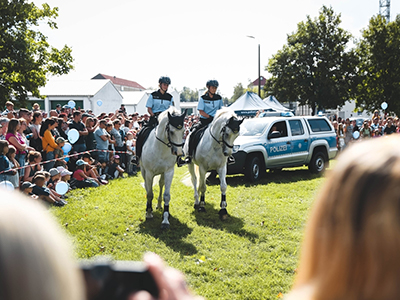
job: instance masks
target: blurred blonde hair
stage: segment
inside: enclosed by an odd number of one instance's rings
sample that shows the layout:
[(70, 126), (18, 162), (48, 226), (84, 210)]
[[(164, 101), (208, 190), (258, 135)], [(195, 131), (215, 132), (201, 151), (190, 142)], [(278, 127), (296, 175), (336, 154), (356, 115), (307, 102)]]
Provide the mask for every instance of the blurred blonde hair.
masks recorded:
[(58, 299), (65, 300), (71, 300), (84, 299), (83, 279), (76, 262), (73, 258), (71, 248), (68, 240), (50, 214), (42, 208), (40, 204), (33, 201), (20, 194), (0, 190), (0, 275), (0, 299), (15, 300), (25, 299), (50, 300)]
[[(335, 167), (329, 174), (324, 185), (317, 198), (306, 229), (298, 274), (294, 290), (288, 299), (364, 299), (398, 299), (400, 292), (400, 156), (400, 139), (394, 136), (360, 143), (351, 147), (341, 155)], [(312, 291), (306, 297), (291, 297), (304, 290)]]

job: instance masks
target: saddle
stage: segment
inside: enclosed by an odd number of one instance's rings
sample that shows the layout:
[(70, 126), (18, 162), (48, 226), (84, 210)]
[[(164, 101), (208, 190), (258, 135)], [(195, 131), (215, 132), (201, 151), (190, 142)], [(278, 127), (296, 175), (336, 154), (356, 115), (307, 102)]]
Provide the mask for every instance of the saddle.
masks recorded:
[(142, 127), (137, 136), (136, 147), (136, 153), (137, 161), (138, 161), (140, 157), (142, 152), (143, 146), (148, 138), (150, 134), (155, 127), (151, 126), (145, 126), (147, 127)]
[(191, 134), (190, 139), (190, 149), (192, 153), (190, 153), (193, 157), (195, 153), (197, 146), (202, 138), (206, 129), (208, 128), (208, 124), (207, 126), (202, 127), (197, 130), (193, 133)]

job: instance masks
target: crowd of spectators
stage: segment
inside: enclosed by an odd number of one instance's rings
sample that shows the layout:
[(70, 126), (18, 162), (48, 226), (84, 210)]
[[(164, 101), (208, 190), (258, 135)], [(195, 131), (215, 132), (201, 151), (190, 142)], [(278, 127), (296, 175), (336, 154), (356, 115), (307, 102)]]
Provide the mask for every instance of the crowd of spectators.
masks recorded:
[[(96, 187), (107, 184), (109, 180), (126, 176), (135, 176), (138, 170), (135, 153), (136, 135), (144, 122), (148, 121), (149, 116), (136, 113), (128, 115), (123, 105), (117, 111), (96, 116), (90, 111), (59, 105), (48, 114), (40, 109), (39, 105), (35, 103), (32, 110), (21, 108), (15, 111), (13, 102), (7, 102), (5, 111), (0, 114), (0, 182), (7, 181), (12, 184), (14, 188), (57, 206), (62, 206), (66, 204), (65, 200), (68, 196), (57, 193), (56, 185), (60, 182), (68, 183), (70, 189), (75, 188)], [(78, 131), (79, 137), (75, 143), (69, 145), (69, 132), (74, 129)], [(187, 125), (193, 121), (187, 117)]]
[[(343, 119), (334, 117), (331, 121), (337, 136), (337, 146), (339, 151), (343, 151), (350, 143), (371, 138), (376, 138), (393, 134), (394, 133), (400, 133), (400, 119), (397, 117), (388, 116), (387, 114), (381, 115), (378, 110), (375, 110), (371, 118), (362, 119), (350, 118)], [(363, 122), (358, 124), (357, 125), (357, 120)]]

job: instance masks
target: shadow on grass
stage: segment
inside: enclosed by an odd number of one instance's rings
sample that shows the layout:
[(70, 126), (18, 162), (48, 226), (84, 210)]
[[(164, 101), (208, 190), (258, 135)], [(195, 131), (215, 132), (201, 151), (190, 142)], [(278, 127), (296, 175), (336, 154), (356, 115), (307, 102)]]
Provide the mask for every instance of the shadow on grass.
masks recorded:
[(225, 230), (230, 233), (247, 238), (249, 241), (254, 242), (259, 237), (258, 234), (253, 233), (243, 229), (244, 223), (241, 219), (233, 216), (229, 214), (229, 206), (227, 207), (228, 213), (228, 217), (225, 221), (220, 220), (218, 212), (219, 212), (219, 206), (217, 210), (211, 204), (206, 202), (206, 212), (199, 212), (193, 208), (192, 214), (195, 218), (198, 225), (200, 226), (207, 227), (220, 230)]
[[(228, 186), (236, 187), (239, 186), (244, 186), (248, 187), (256, 185), (267, 185), (270, 183), (292, 183), (301, 181), (305, 181), (316, 178), (320, 177), (320, 175), (316, 175), (311, 173), (308, 169), (284, 169), (284, 170), (272, 172), (269, 171), (262, 174), (262, 176), (257, 182), (251, 183), (247, 182), (247, 181), (243, 175), (228, 175), (226, 179)], [(221, 184), (218, 177), (213, 179), (207, 179), (207, 186), (213, 186)]]
[(164, 242), (166, 246), (167, 246), (176, 252), (178, 252), (182, 255), (193, 255), (198, 252), (195, 246), (189, 243), (182, 241), (183, 238), (189, 235), (192, 231), (187, 225), (181, 222), (176, 218), (171, 215), (169, 219), (170, 225), (170, 230), (161, 230), (162, 215), (162, 211), (153, 211), (154, 219), (143, 221), (139, 226), (139, 232), (145, 234), (151, 235), (151, 236)]

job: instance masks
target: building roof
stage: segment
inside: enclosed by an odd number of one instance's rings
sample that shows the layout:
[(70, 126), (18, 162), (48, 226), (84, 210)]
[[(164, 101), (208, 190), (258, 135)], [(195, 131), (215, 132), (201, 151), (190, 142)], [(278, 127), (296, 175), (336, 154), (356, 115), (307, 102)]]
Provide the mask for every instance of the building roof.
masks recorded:
[(47, 83), (45, 87), (40, 88), (40, 94), (46, 96), (93, 96), (99, 92), (106, 84), (110, 83), (110, 80), (106, 80), (51, 80)]
[(99, 73), (91, 79), (108, 79), (112, 81), (114, 85), (119, 85), (123, 86), (136, 88), (141, 90), (145, 90), (145, 88), (136, 82), (116, 77), (117, 76), (111, 76)]
[[(263, 87), (264, 86), (266, 82), (266, 78), (262, 76), (260, 76), (261, 81), (260, 79), (261, 87)], [(252, 86), (258, 87), (259, 78), (258, 80), (258, 78), (249, 85)]]

